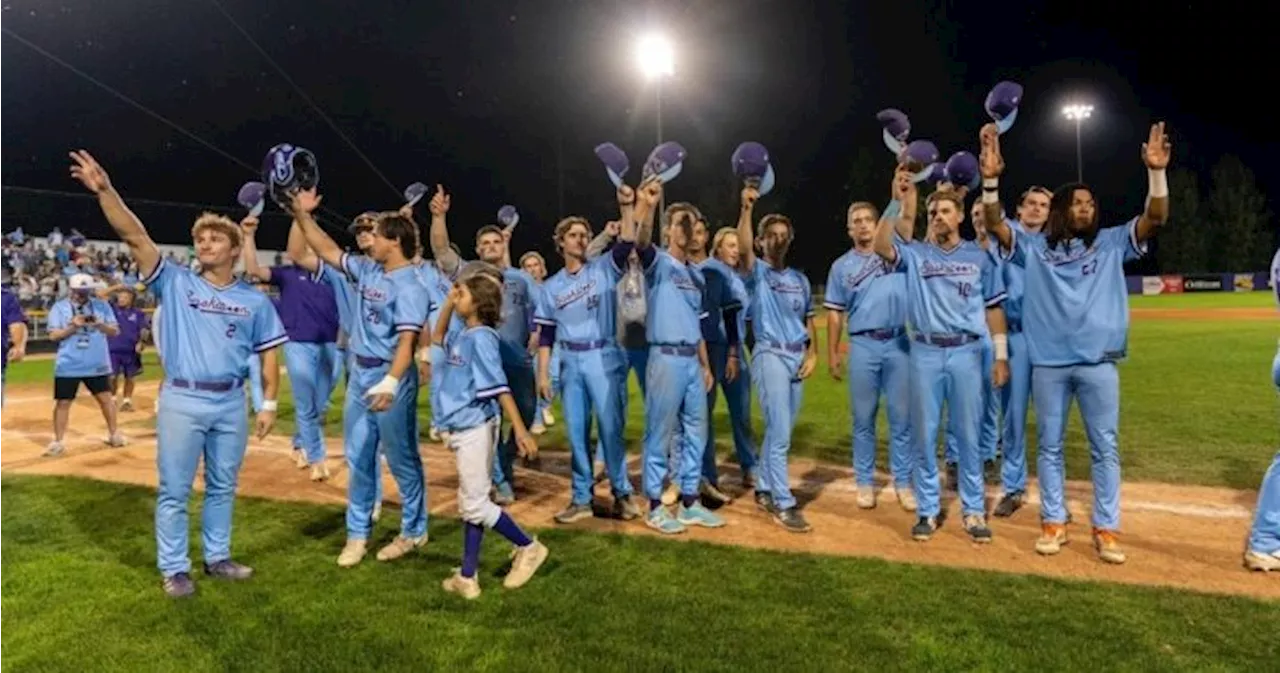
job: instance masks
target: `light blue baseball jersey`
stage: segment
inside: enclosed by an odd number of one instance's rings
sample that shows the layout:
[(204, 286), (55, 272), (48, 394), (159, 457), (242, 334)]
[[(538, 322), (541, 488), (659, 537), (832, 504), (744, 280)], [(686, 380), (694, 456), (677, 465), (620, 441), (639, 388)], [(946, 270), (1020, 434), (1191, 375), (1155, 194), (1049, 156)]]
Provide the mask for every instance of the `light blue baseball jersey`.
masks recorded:
[(849, 334), (878, 330), (904, 328), (906, 321), (907, 299), (905, 266), (888, 264), (873, 252), (865, 253), (852, 248), (831, 265), (825, 289), (824, 307), (847, 314), (847, 326)]
[(656, 250), (652, 263), (645, 270), (648, 306), (653, 307), (646, 314), (646, 340), (651, 344), (684, 345), (696, 345), (703, 339), (701, 322), (706, 313), (704, 309), (704, 282), (701, 272), (693, 265), (677, 260), (664, 250)]
[(738, 333), (740, 340), (743, 333), (741, 326), (741, 315), (749, 300), (745, 286), (737, 272), (716, 258), (709, 258), (695, 265), (698, 270), (702, 273), (705, 285), (704, 294), (704, 309), (706, 316), (702, 321), (703, 339), (709, 343), (727, 343), (727, 337), (723, 313), (738, 309)]
[(1089, 248), (1078, 238), (1050, 250), (1045, 234), (1013, 231), (1013, 245), (1007, 256), (1009, 261), (1025, 268), (1023, 324), (1031, 364), (1041, 366), (1063, 366), (1121, 360), (1126, 355), (1129, 314), (1123, 264), (1146, 253), (1146, 245), (1137, 241), (1137, 217), (1125, 225), (1100, 229)]
[[(88, 377), (108, 375), (111, 371), (108, 338), (100, 329), (92, 326), (84, 326), (59, 343), (55, 363), (55, 377)], [(48, 315), (48, 329), (60, 330), (69, 326), (76, 315), (92, 316), (101, 324), (118, 325), (114, 311), (108, 302), (95, 298), (89, 298), (84, 305), (76, 305), (68, 297), (55, 302)]]
[[(419, 276), (420, 282), (426, 287), (431, 306), (427, 321), (429, 328), (433, 330), (453, 284), (453, 280), (441, 271), (434, 262), (425, 260), (415, 266)], [(454, 313), (445, 336), (453, 335), (462, 330), (463, 324)]]
[(1280, 305), (1280, 249), (1278, 249), (1272, 261), (1270, 273), (1272, 290), (1278, 305)]
[(512, 267), (507, 267), (502, 270), (504, 283), (501, 322), (498, 328), (498, 333), (501, 341), (500, 346), (503, 362), (515, 365), (530, 362), (531, 358), (528, 348), (529, 339), (534, 327), (534, 317), (540, 290), (535, 280), (526, 272)]
[(352, 281), (344, 272), (321, 261), (318, 261), (318, 272), (321, 279), (332, 287), (339, 315), (340, 327), (343, 331), (349, 331), (358, 310), (355, 291)]
[(367, 257), (344, 253), (342, 257), (343, 269), (355, 280), (357, 309), (356, 318), (349, 332), (351, 339), (348, 350), (359, 357), (375, 358), (390, 362), (394, 358), (400, 334), (406, 332), (420, 333), (431, 308), (431, 303), (415, 265), (409, 264), (386, 273), (381, 265)]
[(284, 344), (289, 338), (274, 306), (266, 295), (248, 284), (238, 280), (224, 287), (216, 286), (184, 266), (163, 259), (144, 281), (163, 303), (164, 311), (153, 317), (153, 324), (164, 337), (161, 359), (166, 378), (192, 382), (221, 383), (244, 380), (249, 374), (250, 356)]
[(557, 341), (576, 342), (616, 341), (616, 285), (621, 273), (609, 253), (589, 261), (574, 274), (562, 269), (543, 283), (535, 316), (535, 323), (555, 327)]
[(464, 329), (445, 343), (446, 356), (442, 368), (442, 374), (431, 393), (433, 420), (439, 429), (447, 431), (461, 431), (481, 425), (499, 413), (498, 396), (511, 392), (500, 362), (500, 337), (492, 327), (477, 326)]
[(810, 283), (806, 276), (792, 268), (775, 269), (762, 259), (757, 259), (752, 267), (747, 284), (748, 290), (752, 297), (751, 316), (754, 333), (758, 348), (761, 341), (774, 341), (786, 345), (804, 342), (808, 340), (807, 319), (815, 314)]
[(925, 242), (904, 242), (900, 240), (894, 244), (900, 262), (906, 269), (909, 322), (917, 332), (938, 335), (986, 335), (988, 331), (985, 309), (999, 305), (1006, 298), (1005, 288), (992, 255), (973, 242), (965, 240), (949, 251)]

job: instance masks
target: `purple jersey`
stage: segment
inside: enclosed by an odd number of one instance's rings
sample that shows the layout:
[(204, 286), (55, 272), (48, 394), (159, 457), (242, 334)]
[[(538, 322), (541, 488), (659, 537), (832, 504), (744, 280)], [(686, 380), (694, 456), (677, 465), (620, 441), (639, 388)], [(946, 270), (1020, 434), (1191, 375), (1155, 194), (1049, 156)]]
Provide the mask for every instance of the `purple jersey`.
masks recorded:
[(135, 307), (124, 308), (113, 304), (112, 306), (119, 326), (119, 334), (108, 338), (109, 352), (114, 353), (129, 353), (134, 352), (141, 337), (142, 330), (149, 328), (149, 319), (143, 311)]
[(3, 367), (7, 367), (7, 355), (11, 344), (10, 333), (10, 325), (26, 322), (26, 317), (16, 296), (8, 290), (2, 290), (2, 324), (0, 324), (0, 331), (3, 335), (3, 348), (0, 352), (0, 358), (3, 362)]
[(270, 283), (280, 288), (280, 299), (275, 303), (291, 342), (320, 343), (336, 342), (339, 316), (333, 289), (319, 274), (312, 274), (300, 266), (288, 265), (270, 268)]

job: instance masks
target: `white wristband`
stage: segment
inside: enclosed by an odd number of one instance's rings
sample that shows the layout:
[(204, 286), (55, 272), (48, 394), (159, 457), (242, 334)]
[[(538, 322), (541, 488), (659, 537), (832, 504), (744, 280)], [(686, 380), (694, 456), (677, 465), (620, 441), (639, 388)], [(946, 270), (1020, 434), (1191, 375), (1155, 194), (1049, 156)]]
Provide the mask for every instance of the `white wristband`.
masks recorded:
[(262, 402), (261, 409), (263, 411), (276, 412), (278, 409), (278, 400), (265, 400)]
[(1153, 198), (1163, 198), (1169, 196), (1169, 192), (1166, 169), (1148, 169), (1149, 187), (1149, 196)]
[(1007, 334), (999, 333), (991, 336), (993, 345), (994, 357), (997, 361), (1008, 361), (1008, 347)]
[(981, 202), (984, 204), (995, 204), (999, 202), (999, 194), (997, 190), (991, 190), (984, 188), (981, 198)]
[(999, 178), (983, 178), (982, 185), (984, 190), (997, 190), (998, 188)]
[(430, 364), (430, 347), (421, 347), (417, 353), (418, 360), (423, 363)]
[(368, 397), (385, 394), (391, 395), (395, 393), (398, 387), (399, 379), (388, 374), (383, 377), (383, 379), (369, 389), (364, 395)]

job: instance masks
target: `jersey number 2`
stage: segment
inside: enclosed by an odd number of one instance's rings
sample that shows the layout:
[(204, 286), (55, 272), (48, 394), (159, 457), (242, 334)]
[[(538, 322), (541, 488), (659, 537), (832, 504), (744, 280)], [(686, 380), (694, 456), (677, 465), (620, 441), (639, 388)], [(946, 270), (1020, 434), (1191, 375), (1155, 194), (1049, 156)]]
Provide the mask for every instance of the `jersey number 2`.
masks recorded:
[(234, 322), (227, 327), (225, 332), (225, 336), (229, 339), (234, 338), (237, 330), (237, 326)]

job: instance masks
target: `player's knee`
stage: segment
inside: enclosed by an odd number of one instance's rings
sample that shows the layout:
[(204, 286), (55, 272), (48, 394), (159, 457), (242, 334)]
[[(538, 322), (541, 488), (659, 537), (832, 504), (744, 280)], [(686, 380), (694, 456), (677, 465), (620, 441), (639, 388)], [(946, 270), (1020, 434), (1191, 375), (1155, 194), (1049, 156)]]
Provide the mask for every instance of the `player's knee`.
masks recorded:
[(486, 526), (491, 519), (495, 521), (497, 517), (493, 512), (499, 508), (488, 498), (487, 493), (483, 500), (476, 499), (462, 502), (460, 506), (460, 517), (464, 522), (479, 526)]

